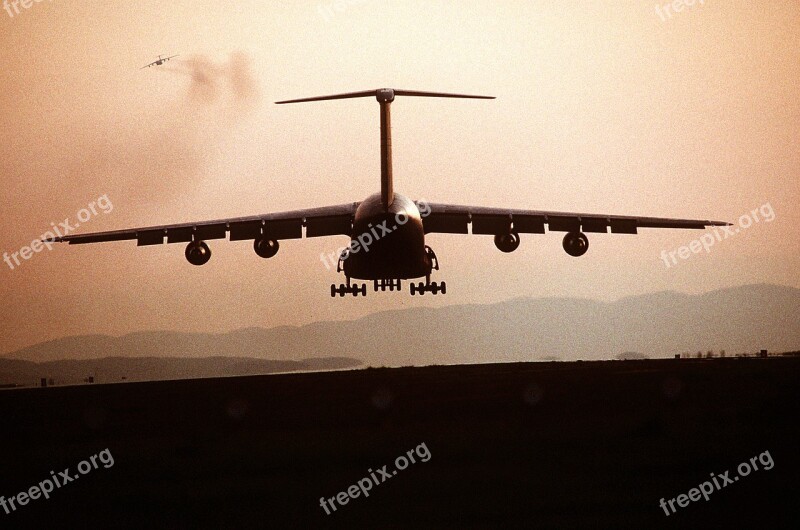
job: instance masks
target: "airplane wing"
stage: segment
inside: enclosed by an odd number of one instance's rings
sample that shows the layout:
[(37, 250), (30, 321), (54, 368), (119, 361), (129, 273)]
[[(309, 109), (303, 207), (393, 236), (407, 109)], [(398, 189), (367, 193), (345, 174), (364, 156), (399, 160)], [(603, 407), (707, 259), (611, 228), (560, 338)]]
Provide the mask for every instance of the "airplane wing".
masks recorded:
[(567, 232), (605, 233), (636, 234), (640, 228), (702, 229), (710, 226), (731, 226), (727, 222), (703, 220), (578, 213), (452, 205), (419, 202), (425, 233), (444, 233), (469, 234), (469, 224), (473, 225), (470, 233), (491, 235), (504, 234), (510, 232), (544, 234), (546, 224), (548, 231)]
[(129, 240), (135, 240), (138, 246), (156, 245), (167, 243), (186, 243), (195, 240), (229, 239), (233, 241), (241, 240), (270, 239), (274, 240), (299, 239), (303, 237), (303, 230), (305, 226), (305, 237), (316, 237), (334, 235), (351, 235), (352, 222), (358, 203), (265, 214), (254, 216), (128, 229), (78, 235), (69, 235), (46, 240), (46, 242), (65, 242), (71, 244), (82, 244)]
[(172, 56), (161, 59), (161, 58), (146, 65), (140, 68), (141, 69), (148, 68), (154, 66), (158, 64), (162, 64), (167, 61), (171, 60), (171, 59), (179, 56), (179, 54), (177, 54)]

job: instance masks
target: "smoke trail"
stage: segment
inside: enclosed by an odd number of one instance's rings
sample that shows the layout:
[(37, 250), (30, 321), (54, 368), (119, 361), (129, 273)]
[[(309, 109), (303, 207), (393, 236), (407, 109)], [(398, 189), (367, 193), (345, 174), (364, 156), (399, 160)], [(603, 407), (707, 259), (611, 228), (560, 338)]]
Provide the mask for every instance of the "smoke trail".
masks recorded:
[(203, 169), (214, 157), (215, 147), (256, 108), (260, 100), (259, 85), (252, 72), (250, 60), (246, 54), (239, 52), (230, 55), (227, 61), (215, 61), (206, 56), (196, 55), (173, 60), (156, 70), (185, 78), (189, 82), (183, 94), (174, 104), (160, 108), (157, 115), (147, 120), (124, 124), (104, 139), (86, 148), (80, 160), (68, 170), (74, 180), (96, 182), (111, 177), (110, 192), (146, 200), (164, 200), (184, 193), (203, 178)]
[(250, 60), (248, 56), (240, 51), (231, 54), (227, 62), (217, 63), (206, 56), (196, 55), (174, 61), (166, 70), (187, 77), (191, 80), (188, 92), (190, 101), (202, 104), (209, 105), (216, 103), (225, 96), (229, 96), (227, 100), (243, 110), (250, 108), (259, 100), (259, 92), (258, 85), (252, 73)]

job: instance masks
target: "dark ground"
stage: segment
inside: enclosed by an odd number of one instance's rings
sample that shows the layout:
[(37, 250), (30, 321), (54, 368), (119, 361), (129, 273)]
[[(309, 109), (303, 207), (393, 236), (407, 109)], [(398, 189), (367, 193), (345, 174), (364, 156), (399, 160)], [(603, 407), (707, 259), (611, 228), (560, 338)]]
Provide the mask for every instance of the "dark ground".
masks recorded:
[[(0, 494), (8, 498), (69, 467), (74, 475), (79, 461), (108, 448), (116, 463), (109, 469), (101, 467), (8, 515), (0, 509), (0, 528), (30, 527), (47, 528), (313, 528), (329, 526), (379, 528), (471, 527), (586, 528), (800, 528), (798, 509), (800, 358), (677, 360), (508, 364), (370, 370), (0, 391)], [(672, 498), (727, 470), (735, 477), (738, 464), (769, 450), (775, 467), (758, 471), (667, 517), (658, 504), (661, 497)], [(329, 515), (319, 505), (320, 496), (332, 497), (385, 464), (392, 470), (395, 458), (424, 443), (432, 457), (416, 463)]]

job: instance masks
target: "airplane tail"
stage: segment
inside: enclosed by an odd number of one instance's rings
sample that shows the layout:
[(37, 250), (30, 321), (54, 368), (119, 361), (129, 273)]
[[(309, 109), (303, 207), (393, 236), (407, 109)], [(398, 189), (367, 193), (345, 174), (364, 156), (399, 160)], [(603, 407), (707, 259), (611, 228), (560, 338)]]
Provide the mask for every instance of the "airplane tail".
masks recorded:
[(385, 88), (298, 99), (280, 101), (275, 104), (282, 104), (357, 98), (374, 96), (380, 104), (381, 144), (381, 195), (383, 207), (387, 210), (394, 200), (391, 145), (391, 119), (390, 106), (396, 96), (479, 99), (495, 99), (495, 97), (472, 95), (408, 90)]

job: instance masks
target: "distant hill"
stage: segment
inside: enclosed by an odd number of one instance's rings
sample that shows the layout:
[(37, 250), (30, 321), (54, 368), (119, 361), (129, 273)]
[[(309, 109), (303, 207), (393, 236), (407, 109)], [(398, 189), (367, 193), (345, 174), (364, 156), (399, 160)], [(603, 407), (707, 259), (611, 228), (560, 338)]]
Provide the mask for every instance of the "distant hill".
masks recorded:
[(557, 358), (564, 360), (587, 359), (612, 359), (623, 352), (638, 352), (649, 357), (671, 357), (677, 353), (725, 349), (729, 355), (766, 348), (772, 351), (797, 350), (800, 346), (800, 289), (762, 284), (719, 290), (699, 295), (687, 295), (670, 291), (625, 298), (609, 303), (573, 298), (523, 298), (487, 305), (462, 305), (437, 308), (410, 308), (377, 313), (352, 321), (320, 322), (298, 327), (252, 328), (219, 334), (148, 331), (117, 337), (98, 335), (69, 337), (32, 346), (4, 356), (11, 359), (46, 361), (111, 357), (248, 358), (299, 361), (315, 356), (354, 358), (373, 366), (394, 366), (518, 361)]
[(637, 352), (624, 352), (616, 356), (616, 360), (644, 360), (649, 359), (647, 355)]
[(256, 375), (281, 372), (354, 368), (363, 364), (356, 359), (338, 358), (305, 359), (301, 361), (287, 361), (234, 357), (185, 358), (165, 357), (109, 357), (89, 360), (65, 360), (36, 363), (30, 361), (10, 359), (0, 359), (0, 384), (30, 385), (39, 383), (41, 378), (53, 378), (56, 384), (74, 384), (82, 382), (91, 375), (99, 383), (116, 382), (124, 380), (133, 381), (163, 380), (229, 376)]

